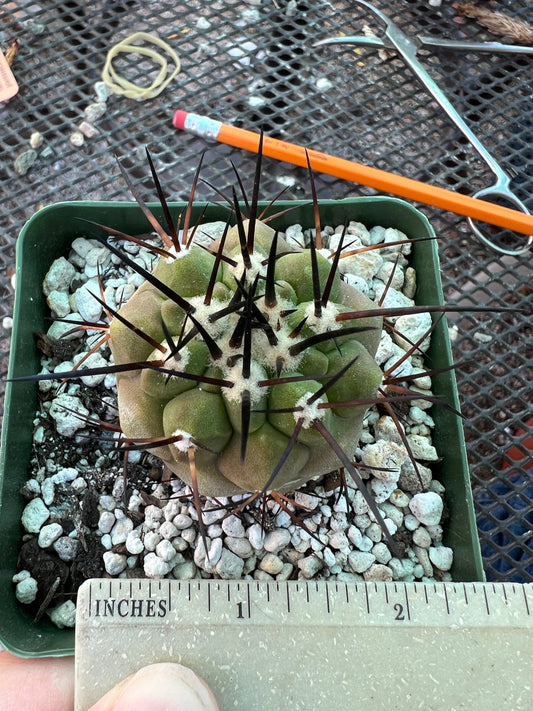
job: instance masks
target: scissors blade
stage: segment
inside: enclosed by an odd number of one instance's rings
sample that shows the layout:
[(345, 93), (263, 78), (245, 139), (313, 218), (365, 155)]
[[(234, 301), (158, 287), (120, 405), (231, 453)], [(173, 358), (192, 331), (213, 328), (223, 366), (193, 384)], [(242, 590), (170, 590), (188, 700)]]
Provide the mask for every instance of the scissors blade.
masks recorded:
[[(533, 47), (529, 46), (506, 44), (495, 42), (476, 42), (440, 39), (428, 36), (417, 36), (414, 41), (418, 48), (423, 47), (430, 47), (450, 50), (495, 53), (504, 53), (533, 54)], [(327, 38), (314, 43), (312, 47), (340, 44), (349, 44), (361, 46), (390, 49), (396, 49), (392, 42), (387, 38), (359, 35), (342, 35), (342, 36)]]

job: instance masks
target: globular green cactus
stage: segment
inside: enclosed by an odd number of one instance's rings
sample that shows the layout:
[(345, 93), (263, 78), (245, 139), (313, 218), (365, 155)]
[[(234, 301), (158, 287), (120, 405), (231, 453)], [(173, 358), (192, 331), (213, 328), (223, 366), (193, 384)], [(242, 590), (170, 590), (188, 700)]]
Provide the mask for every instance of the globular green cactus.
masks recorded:
[[(124, 436), (134, 442), (151, 441), (152, 449), (172, 471), (204, 495), (223, 496), (274, 489), (285, 492), (340, 466), (337, 447), (351, 454), (356, 448), (365, 411), (376, 397), (384, 373), (373, 359), (380, 340), (382, 318), (371, 314), (372, 301), (341, 280), (337, 267), (339, 252), (327, 258), (312, 245), (307, 249), (294, 247), (259, 219), (243, 220), (236, 209), (238, 221), (209, 250), (193, 244), (161, 257), (153, 273), (112, 319), (109, 342), (116, 366), (126, 368), (117, 374), (120, 423)], [(368, 311), (369, 316), (337, 322), (339, 313)]]

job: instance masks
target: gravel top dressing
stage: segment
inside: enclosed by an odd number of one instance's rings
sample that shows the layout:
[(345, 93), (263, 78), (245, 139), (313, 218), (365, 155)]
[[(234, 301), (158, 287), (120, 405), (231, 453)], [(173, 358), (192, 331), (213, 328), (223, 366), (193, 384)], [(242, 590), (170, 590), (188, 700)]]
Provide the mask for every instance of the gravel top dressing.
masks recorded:
[[(115, 375), (105, 374), (39, 383), (41, 406), (35, 417), (32, 468), (22, 492), (27, 502), (22, 519), (24, 530), (18, 573), (14, 578), (17, 600), (34, 608), (38, 618), (47, 613), (58, 627), (74, 626), (76, 589), (89, 577), (208, 578), (271, 580), (330, 579), (342, 581), (449, 580), (454, 553), (442, 541), (446, 517), (442, 483), (432, 478), (431, 464), (439, 459), (430, 437), (434, 424), (430, 414), (431, 378), (423, 375), (408, 385), (421, 393), (421, 398), (404, 404), (399, 423), (375, 407), (367, 411), (357, 451), (351, 453), (402, 556), (392, 557), (384, 533), (361, 493), (337, 471), (310, 481), (296, 492), (261, 498), (240, 509), (247, 496), (207, 498), (203, 506), (204, 537), (201, 533), (190, 487), (164, 469), (161, 461), (147, 451), (133, 451), (117, 452), (118, 440)], [(93, 353), (92, 349), (106, 333), (106, 312), (93, 294), (100, 295), (113, 310), (128, 300), (143, 280), (97, 240), (77, 238), (68, 256), (53, 263), (42, 286), (54, 320), (47, 334), (39, 334), (43, 373), (70, 371), (83, 359), (82, 369), (110, 365), (111, 353), (105, 343)], [(411, 245), (399, 245), (342, 258), (338, 264), (344, 280), (385, 307), (411, 306), (416, 288), (416, 274), (408, 260)], [(432, 326), (429, 313), (396, 317), (393, 335), (383, 330), (376, 360), (385, 373), (405, 377), (425, 371), (423, 353), (429, 348), (429, 336), (415, 354), (404, 359), (405, 354)], [(393, 242), (406, 238), (398, 231), (351, 222), (344, 241), (347, 252), (363, 245)], [(147, 270), (154, 266), (154, 253), (128, 242), (123, 249)], [(324, 255), (328, 257), (337, 245), (343, 226), (323, 229)], [(298, 224), (286, 230), (285, 240), (303, 245), (306, 236)], [(220, 236), (224, 223), (205, 224), (206, 244)], [(94, 323), (94, 329), (75, 330), (74, 322)], [(396, 425), (403, 427), (416, 469)]]

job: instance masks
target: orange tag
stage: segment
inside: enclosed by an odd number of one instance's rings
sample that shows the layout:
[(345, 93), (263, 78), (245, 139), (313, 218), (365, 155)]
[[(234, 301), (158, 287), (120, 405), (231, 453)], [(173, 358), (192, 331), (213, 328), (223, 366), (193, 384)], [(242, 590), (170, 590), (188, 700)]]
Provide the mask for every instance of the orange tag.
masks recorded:
[(14, 76), (2, 52), (0, 50), (0, 102), (6, 101), (12, 97), (18, 92), (19, 88)]

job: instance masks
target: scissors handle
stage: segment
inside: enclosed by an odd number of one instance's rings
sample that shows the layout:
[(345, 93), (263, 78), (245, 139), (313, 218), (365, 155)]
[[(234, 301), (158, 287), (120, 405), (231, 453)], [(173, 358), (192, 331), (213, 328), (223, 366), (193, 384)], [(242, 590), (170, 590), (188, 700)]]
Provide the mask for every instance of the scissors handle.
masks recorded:
[[(387, 38), (419, 80), (444, 111), (448, 117), (463, 134), (487, 165), (496, 178), (495, 184), (476, 193), (475, 197), (490, 196), (505, 198), (523, 212), (529, 214), (528, 208), (511, 192), (509, 185), (510, 181), (509, 177), (496, 160), (474, 133), (458, 112), (437, 83), (417, 58), (418, 45), (406, 35), (387, 15), (376, 8), (366, 0), (353, 0), (358, 4), (366, 7), (386, 25), (385, 33)], [(467, 219), (473, 231), (482, 242), (501, 253), (518, 256), (529, 250), (533, 241), (533, 236), (529, 236), (525, 247), (518, 250), (508, 250), (497, 245), (474, 224), (471, 218)]]
[[(482, 189), (476, 192), (473, 197), (480, 199), (487, 197), (501, 198), (514, 205), (517, 209), (526, 214), (531, 214), (526, 205), (509, 189), (509, 178), (505, 176), (491, 186)], [(467, 220), (470, 227), (474, 234), (485, 244), (494, 250), (502, 254), (513, 256), (519, 256), (529, 251), (533, 245), (533, 235), (527, 236), (527, 240), (525, 246), (515, 249), (508, 249), (503, 247), (495, 242), (486, 234), (477, 225), (472, 218), (468, 217)]]

